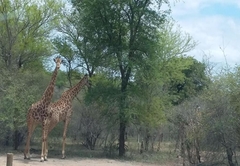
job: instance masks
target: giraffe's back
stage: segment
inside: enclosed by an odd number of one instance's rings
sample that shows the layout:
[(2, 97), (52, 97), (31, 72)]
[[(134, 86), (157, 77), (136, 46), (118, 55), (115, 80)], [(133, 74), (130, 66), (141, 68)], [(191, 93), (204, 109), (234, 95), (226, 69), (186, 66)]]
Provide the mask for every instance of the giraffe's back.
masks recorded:
[(47, 107), (43, 102), (39, 101), (33, 104), (32, 105), (29, 109), (28, 114), (28, 118), (29, 120), (33, 120), (36, 123), (40, 123), (49, 116), (49, 113), (47, 111)]
[(72, 112), (72, 104), (69, 102), (62, 100), (60, 100), (54, 103), (51, 103), (48, 110), (49, 110), (49, 113), (51, 113), (51, 121), (55, 121), (59, 122), (60, 121), (64, 121), (66, 118), (71, 116)]

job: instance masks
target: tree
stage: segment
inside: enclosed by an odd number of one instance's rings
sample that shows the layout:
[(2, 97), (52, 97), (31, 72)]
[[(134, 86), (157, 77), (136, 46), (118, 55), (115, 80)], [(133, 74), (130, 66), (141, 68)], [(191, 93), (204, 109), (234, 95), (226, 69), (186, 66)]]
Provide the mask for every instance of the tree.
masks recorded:
[[(134, 82), (129, 85), (131, 97), (129, 102), (131, 103), (130, 111), (128, 111), (132, 113), (131, 117), (133, 117), (133, 122), (138, 124), (142, 124), (146, 130), (149, 136), (145, 138), (150, 138), (151, 134), (147, 131), (151, 131), (153, 127), (154, 128), (159, 127), (166, 119), (165, 114), (165, 110), (167, 110), (171, 107), (172, 101), (177, 97), (172, 93), (171, 84), (173, 81), (177, 81), (181, 82), (185, 80), (186, 77), (183, 71), (188, 69), (192, 66), (193, 62), (193, 58), (187, 56), (188, 51), (194, 48), (195, 44), (191, 37), (187, 34), (183, 34), (180, 29), (174, 30), (175, 25), (174, 25), (172, 20), (168, 20), (162, 27), (158, 34), (159, 40), (155, 48), (151, 48), (156, 52), (149, 58), (145, 60), (147, 61), (146, 65), (140, 66), (134, 78)], [(147, 140), (144, 142), (148, 142)]]
[(52, 0), (44, 0), (36, 2), (32, 0), (22, 1), (24, 0), (12, 1), (8, 0), (4, 0), (0, 2), (0, 16), (1, 20), (0, 31), (0, 56), (3, 60), (7, 68), (13, 68), (17, 69), (27, 65), (28, 63), (38, 59), (40, 57), (49, 56), (51, 49), (51, 44), (48, 38), (58, 19), (60, 15), (60, 9), (62, 6), (61, 2), (57, 3)]
[[(206, 149), (210, 148), (212, 150), (219, 152), (225, 152), (224, 155), (226, 154), (228, 165), (235, 166), (237, 162), (234, 158), (234, 155), (238, 145), (239, 136), (236, 131), (238, 130), (239, 125), (237, 112), (235, 110), (235, 105), (231, 101), (232, 97), (236, 91), (235, 91), (238, 86), (235, 79), (238, 73), (232, 72), (227, 71), (215, 76), (212, 84), (210, 84), (208, 90), (203, 93), (202, 97), (206, 103), (206, 107), (203, 113), (204, 117), (204, 125), (205, 135), (204, 142), (206, 146)], [(219, 156), (222, 153), (218, 153), (216, 158), (212, 159), (219, 161)]]
[(104, 67), (114, 72), (116, 76), (119, 76), (120, 80), (120, 92), (121, 96), (118, 102), (119, 102), (119, 156), (123, 156), (125, 152), (124, 143), (125, 145), (125, 138), (124, 136), (127, 124), (128, 124), (127, 111), (128, 106), (126, 101), (129, 82), (140, 65), (144, 65), (145, 61), (152, 53), (151, 47), (157, 40), (156, 33), (158, 28), (162, 25), (168, 14), (169, 10), (165, 11), (158, 10), (158, 11), (151, 7), (151, 4), (156, 4), (160, 8), (163, 3), (170, 5), (168, 1), (152, 1), (148, 0), (140, 1), (133, 1), (125, 0), (123, 1), (109, 0), (100, 1), (72, 1), (76, 13), (79, 14), (80, 20), (83, 24), (82, 25), (83, 31), (86, 36), (92, 36), (87, 40), (91, 45), (94, 40), (103, 42), (106, 47), (99, 47), (104, 55), (104, 59), (107, 63)]

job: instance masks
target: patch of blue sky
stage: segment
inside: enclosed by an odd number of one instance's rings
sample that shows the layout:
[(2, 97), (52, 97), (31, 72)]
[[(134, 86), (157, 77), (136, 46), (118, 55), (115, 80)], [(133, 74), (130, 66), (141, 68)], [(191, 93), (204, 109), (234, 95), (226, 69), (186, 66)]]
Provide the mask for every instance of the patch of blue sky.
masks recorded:
[(200, 12), (203, 15), (207, 16), (216, 15), (220, 15), (222, 16), (235, 18), (240, 19), (240, 9), (237, 5), (231, 4), (216, 3), (214, 4), (208, 5), (201, 9)]

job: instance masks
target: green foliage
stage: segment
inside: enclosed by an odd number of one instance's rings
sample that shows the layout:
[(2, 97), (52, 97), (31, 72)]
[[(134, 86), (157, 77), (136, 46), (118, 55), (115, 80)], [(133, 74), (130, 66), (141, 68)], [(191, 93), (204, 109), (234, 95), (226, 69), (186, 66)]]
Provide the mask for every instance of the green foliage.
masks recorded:
[[(216, 162), (223, 161), (225, 153), (219, 153), (222, 152), (226, 152), (228, 157), (228, 162), (231, 160), (235, 162), (233, 154), (235, 152), (239, 142), (239, 136), (238, 134), (239, 124), (238, 120), (239, 116), (236, 111), (236, 107), (232, 99), (234, 93), (235, 95), (238, 88), (237, 78), (236, 80), (238, 74), (237, 70), (232, 70), (231, 72), (227, 71), (216, 75), (213, 77), (212, 82), (208, 82), (207, 89), (203, 88), (198, 96), (193, 100), (188, 100), (188, 103), (194, 106), (198, 105), (198, 114), (192, 114), (183, 108), (178, 106), (176, 112), (169, 117), (173, 120), (175, 116), (175, 122), (182, 122), (185, 123), (185, 126), (178, 130), (182, 133), (187, 133), (182, 137), (189, 141), (190, 148), (194, 148), (194, 140), (197, 139), (200, 141), (200, 149), (206, 152), (206, 162), (212, 163)], [(176, 126), (180, 126), (180, 123), (176, 123)], [(181, 117), (181, 121), (177, 117)], [(199, 119), (196, 123), (195, 119)], [(188, 128), (196, 130), (188, 130)], [(215, 155), (210, 153), (215, 152)], [(183, 104), (187, 102), (183, 102)]]
[(58, 87), (60, 89), (64, 87), (67, 83), (67, 76), (66, 72), (60, 71), (58, 71), (58, 74), (57, 79), (55, 84), (57, 88)]
[[(139, 120), (146, 124), (156, 126), (160, 124), (165, 119), (164, 112), (170, 108), (172, 101), (177, 100), (180, 98), (185, 99), (186, 97), (181, 97), (175, 90), (175, 84), (185, 83), (188, 78), (190, 79), (193, 76), (187, 76), (184, 72), (188, 70), (191, 71), (191, 66), (194, 66), (194, 62), (198, 62), (194, 58), (188, 57), (185, 55), (189, 50), (193, 48), (195, 44), (193, 40), (187, 35), (182, 35), (181, 30), (174, 31), (174, 24), (170, 21), (163, 26), (159, 33), (159, 37), (157, 45), (153, 45), (157, 51), (153, 53), (148, 59), (145, 60), (148, 62), (144, 65), (142, 65), (136, 73), (134, 82), (131, 87), (133, 91), (130, 92), (132, 95), (134, 105), (130, 107), (139, 116)], [(188, 86), (189, 89), (193, 90), (193, 87)], [(183, 90), (184, 93), (187, 93), (186, 90)], [(196, 76), (197, 79), (201, 77)], [(200, 71), (204, 73), (204, 70)]]
[(1, 44), (0, 55), (3, 59), (5, 64), (8, 68), (19, 68), (24, 67), (30, 62), (37, 60), (39, 57), (48, 56), (52, 53), (52, 47), (50, 42), (48, 38), (51, 31), (57, 24), (57, 19), (59, 19), (60, 10), (62, 5), (60, 2), (56, 3), (56, 2), (52, 0), (38, 1), (38, 2), (30, 0), (26, 1), (21, 0), (13, 1), (8, 0), (4, 0), (0, 2), (0, 16), (1, 20), (0, 31), (0, 42)]
[(110, 78), (109, 78), (102, 74), (98, 74), (91, 78), (91, 82), (92, 86), (89, 90), (87, 94), (85, 99), (87, 103), (91, 104), (95, 104), (96, 103), (99, 107), (99, 111), (102, 111), (102, 115), (106, 116), (109, 120), (109, 121), (116, 122), (116, 121), (118, 118), (118, 109), (117, 107), (119, 103), (119, 97), (120, 99), (118, 84), (119, 86), (119, 82), (118, 80), (114, 80)]
[(178, 75), (181, 77), (173, 77), (173, 78), (170, 82), (170, 94), (174, 96), (173, 100), (173, 104), (178, 104), (185, 100), (198, 94), (206, 88), (210, 82), (209, 78), (206, 76), (205, 71), (205, 65), (191, 57), (187, 57), (182, 59), (182, 62), (178, 62), (181, 64), (188, 63), (187, 67), (180, 69), (182, 75)]
[(16, 131), (20, 132), (21, 135), (24, 136), (26, 127), (26, 118), (27, 112), (31, 104), (38, 100), (41, 96), (40, 95), (44, 90), (46, 88), (47, 78), (50, 78), (44, 72), (40, 73), (39, 71), (36, 73), (32, 73), (28, 71), (21, 71), (14, 73), (10, 73), (9, 71), (5, 71), (9, 77), (5, 77), (2, 75), (0, 75), (1, 79), (4, 84), (4, 89), (2, 92), (3, 95), (0, 96), (1, 103), (0, 110), (0, 124), (2, 127), (0, 132), (3, 137), (0, 141), (4, 145), (5, 138), (11, 136)]
[[(124, 75), (128, 66), (144, 63), (144, 56), (149, 54), (150, 49), (156, 40), (155, 34), (158, 26), (162, 23), (166, 16), (167, 11), (163, 13), (158, 13), (150, 8), (150, 1), (145, 4), (140, 2), (128, 1), (107, 1), (105, 0), (100, 3), (96, 1), (91, 2), (87, 1), (72, 1), (75, 8), (75, 10), (72, 15), (71, 22), (75, 28), (75, 32), (80, 35), (70, 39), (72, 42), (78, 49), (78, 53), (85, 63), (87, 58), (88, 65), (96, 67), (100, 65), (120, 73), (122, 72), (118, 70), (124, 71)], [(130, 51), (132, 57), (129, 59)], [(73, 35), (67, 33), (70, 37)], [(77, 41), (73, 39), (79, 39)]]
[(240, 116), (240, 105), (238, 99), (240, 95), (239, 86), (240, 81), (239, 77), (240, 71), (240, 67), (238, 66), (236, 66), (231, 73), (230, 73), (225, 77), (225, 81), (226, 83), (223, 88), (227, 91), (229, 91), (230, 95), (230, 100), (231, 104), (234, 108), (234, 109)]

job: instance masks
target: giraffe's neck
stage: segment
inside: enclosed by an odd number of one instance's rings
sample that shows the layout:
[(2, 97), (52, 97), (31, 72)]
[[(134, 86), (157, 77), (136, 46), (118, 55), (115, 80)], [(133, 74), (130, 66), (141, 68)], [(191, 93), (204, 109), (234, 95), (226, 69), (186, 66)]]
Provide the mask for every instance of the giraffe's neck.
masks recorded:
[(59, 68), (58, 69), (57, 65), (52, 75), (51, 81), (43, 94), (43, 95), (41, 99), (41, 100), (44, 104), (49, 105), (53, 96), (53, 93), (56, 79)]
[(67, 98), (71, 103), (72, 101), (77, 95), (87, 82), (87, 78), (85, 77), (83, 77), (78, 84), (77, 84), (62, 94), (61, 98)]

